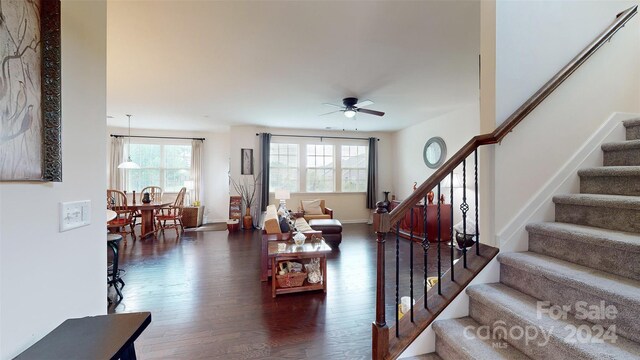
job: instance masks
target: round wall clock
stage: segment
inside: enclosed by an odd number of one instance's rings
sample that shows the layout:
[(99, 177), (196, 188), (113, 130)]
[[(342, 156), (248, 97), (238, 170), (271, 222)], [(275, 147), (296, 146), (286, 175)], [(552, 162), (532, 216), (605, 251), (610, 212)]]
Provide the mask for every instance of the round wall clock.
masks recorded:
[(425, 144), (423, 151), (423, 156), (426, 166), (432, 169), (435, 169), (439, 167), (444, 163), (446, 156), (446, 145), (444, 141), (441, 137), (431, 137)]

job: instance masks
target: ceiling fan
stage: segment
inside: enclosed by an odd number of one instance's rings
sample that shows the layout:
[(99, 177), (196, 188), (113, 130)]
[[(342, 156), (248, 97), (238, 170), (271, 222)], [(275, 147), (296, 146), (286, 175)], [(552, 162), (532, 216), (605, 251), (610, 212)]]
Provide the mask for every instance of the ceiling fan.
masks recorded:
[(326, 113), (321, 115), (321, 116), (330, 114), (342, 111), (347, 118), (352, 118), (359, 112), (378, 116), (382, 116), (386, 113), (379, 111), (366, 109), (362, 108), (373, 104), (372, 100), (364, 100), (358, 103), (358, 99), (353, 97), (348, 97), (343, 99), (343, 106), (327, 103), (323, 103), (326, 105), (336, 107), (341, 109)]

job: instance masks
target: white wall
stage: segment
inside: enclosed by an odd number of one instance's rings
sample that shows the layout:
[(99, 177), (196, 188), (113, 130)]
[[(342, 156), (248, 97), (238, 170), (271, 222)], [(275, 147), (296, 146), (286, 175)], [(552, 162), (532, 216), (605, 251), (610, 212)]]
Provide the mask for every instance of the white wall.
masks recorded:
[[(638, 113), (640, 107), (640, 18), (636, 16), (567, 80), (496, 147), (495, 224), (498, 233), (564, 165), (588, 138), (615, 112)], [(497, 73), (496, 77), (497, 123), (505, 118), (505, 113), (520, 105), (525, 87), (528, 97), (557, 70), (574, 56), (612, 21), (617, 13), (628, 7), (634, 2), (519, 2), (500, 1), (497, 5)]]
[[(481, 1), (480, 18), (480, 51), (481, 55), (480, 88), (480, 134), (492, 133), (496, 126), (496, 93), (495, 89), (496, 81), (496, 7), (495, 0)], [(494, 194), (495, 184), (495, 146), (484, 146), (479, 149), (480, 165), (480, 194), (479, 198), (480, 214), (493, 214), (495, 210), (495, 198)], [(484, 216), (480, 215), (481, 242), (494, 246), (495, 231), (493, 216)]]
[[(619, 1), (614, 0), (586, 1), (521, 1), (497, 0), (496, 8), (496, 123), (501, 123), (515, 110), (585, 47), (614, 20), (616, 14), (640, 2), (631, 0)], [(604, 71), (613, 71), (609, 74), (613, 79), (615, 72), (621, 70), (611, 66)], [(637, 17), (632, 22), (637, 30)], [(619, 32), (634, 32), (626, 28)], [(631, 54), (635, 46), (629, 43)]]
[[(229, 186), (228, 179), (230, 148), (230, 139), (229, 132), (205, 132), (183, 131), (174, 131), (143, 129), (137, 129), (131, 128), (131, 135), (138, 136), (154, 136), (200, 138), (205, 138), (204, 144), (203, 189), (203, 197), (200, 202), (205, 206), (204, 222), (217, 222), (226, 221), (228, 217)], [(123, 135), (128, 133), (128, 128), (107, 127), (107, 149), (110, 149), (110, 134), (118, 134)], [(174, 194), (166, 194), (164, 200), (170, 201), (176, 198)], [(107, 151), (105, 165), (108, 169), (109, 155)], [(189, 139), (185, 142), (190, 143)], [(109, 172), (107, 168), (107, 177)], [(128, 191), (128, 195), (132, 192)], [(135, 189), (139, 191), (142, 189)]]
[[(456, 152), (470, 139), (479, 133), (479, 104), (475, 103), (455, 110), (440, 116), (412, 126), (394, 133), (393, 140), (394, 147), (393, 164), (393, 193), (398, 200), (402, 200), (412, 193), (412, 186), (415, 181), (419, 185), (436, 171), (427, 167), (423, 160), (423, 151), (425, 143), (432, 137), (439, 136), (445, 141), (447, 148), (447, 160)], [(471, 209), (475, 209), (474, 192), (470, 190), (473, 186), (473, 172), (474, 162), (472, 156), (467, 161), (467, 201), (470, 205)], [(454, 189), (454, 224), (461, 220), (461, 216), (457, 204), (461, 204), (462, 189)], [(449, 203), (449, 189), (441, 188), (442, 193), (445, 193), (446, 203)], [(454, 172), (462, 175), (462, 167), (460, 166)], [(437, 197), (437, 189), (433, 190)]]
[[(107, 254), (104, 215), (105, 168), (103, 162), (106, 155), (104, 143), (106, 104), (106, 1), (75, 1), (63, 0), (62, 5), (62, 63), (63, 183), (0, 183), (0, 311), (2, 318), (0, 325), (0, 358), (7, 359), (15, 356), (68, 318), (107, 313), (106, 258)], [(58, 232), (58, 205), (60, 201), (92, 200), (92, 225), (62, 233)]]
[[(378, 195), (380, 200), (384, 199), (382, 191), (388, 190), (392, 191), (392, 180), (391, 169), (392, 159), (391, 155), (392, 149), (391, 135), (387, 133), (374, 133), (364, 132), (305, 130), (276, 128), (268, 128), (249, 126), (233, 126), (231, 130), (231, 160), (230, 167), (232, 176), (237, 179), (240, 175), (240, 155), (242, 147), (254, 149), (254, 169), (258, 169), (260, 157), (259, 138), (256, 133), (268, 132), (275, 134), (351, 137), (365, 138), (370, 137), (376, 137), (380, 139), (378, 143), (379, 163)], [(371, 210), (366, 209), (366, 198), (364, 194), (352, 193), (336, 193), (332, 194), (322, 193), (293, 193), (287, 203), (289, 209), (296, 210), (301, 199), (325, 198), (327, 207), (334, 209), (334, 216), (344, 222), (364, 222), (370, 219)], [(278, 204), (272, 192), (269, 203)], [(304, 141), (309, 139), (292, 138), (296, 141)], [(272, 141), (280, 140), (285, 138), (274, 137)], [(257, 211), (258, 207), (254, 206), (253, 211)], [(366, 145), (366, 141), (361, 142)]]

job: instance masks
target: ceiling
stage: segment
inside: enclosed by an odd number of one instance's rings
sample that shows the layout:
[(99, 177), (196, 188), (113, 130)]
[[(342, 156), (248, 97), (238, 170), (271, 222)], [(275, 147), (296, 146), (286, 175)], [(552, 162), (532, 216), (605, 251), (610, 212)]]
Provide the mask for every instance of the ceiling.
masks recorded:
[[(125, 114), (132, 114), (132, 127), (146, 129), (217, 131), (236, 125), (250, 125), (307, 129), (340, 129), (366, 131), (395, 131), (478, 101), (479, 1), (186, 1), (109, 1), (108, 5), (107, 34), (107, 113), (109, 126), (127, 126)], [(322, 103), (341, 104), (341, 99), (348, 96), (375, 101), (368, 108), (387, 112), (383, 118), (359, 113), (356, 119), (347, 119), (340, 113), (318, 116), (333, 109)]]

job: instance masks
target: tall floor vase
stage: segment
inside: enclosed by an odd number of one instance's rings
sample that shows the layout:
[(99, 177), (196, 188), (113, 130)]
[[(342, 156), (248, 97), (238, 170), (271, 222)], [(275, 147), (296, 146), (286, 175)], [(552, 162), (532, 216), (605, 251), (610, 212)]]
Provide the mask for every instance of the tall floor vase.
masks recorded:
[(253, 228), (253, 222), (251, 214), (251, 208), (249, 207), (247, 207), (245, 216), (243, 218), (243, 228), (246, 230), (252, 230)]

